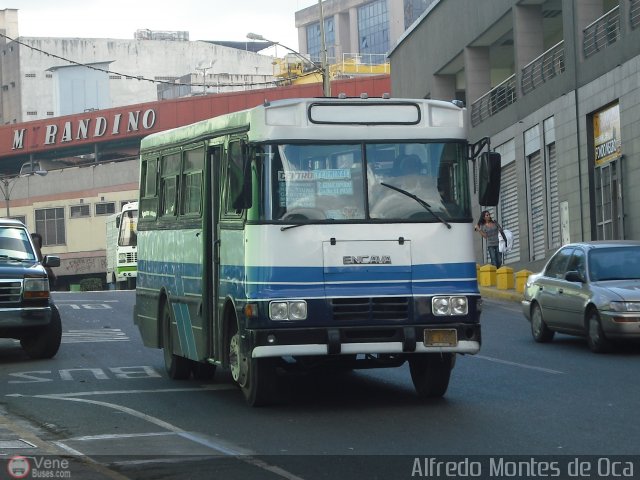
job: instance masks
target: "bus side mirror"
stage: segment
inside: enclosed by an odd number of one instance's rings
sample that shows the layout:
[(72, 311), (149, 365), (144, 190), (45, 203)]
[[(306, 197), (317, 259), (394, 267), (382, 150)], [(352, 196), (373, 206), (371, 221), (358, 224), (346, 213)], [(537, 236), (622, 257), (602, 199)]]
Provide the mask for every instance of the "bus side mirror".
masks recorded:
[(495, 152), (485, 152), (480, 155), (479, 176), (479, 184), (478, 197), (479, 205), (486, 206), (497, 206), (499, 201), (501, 174), (501, 155)]

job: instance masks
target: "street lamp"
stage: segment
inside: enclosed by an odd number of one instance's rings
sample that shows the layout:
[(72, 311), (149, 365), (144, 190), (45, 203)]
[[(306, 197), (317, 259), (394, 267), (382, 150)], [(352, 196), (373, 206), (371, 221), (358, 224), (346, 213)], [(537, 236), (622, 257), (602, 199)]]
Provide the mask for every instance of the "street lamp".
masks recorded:
[(10, 219), (10, 203), (11, 193), (14, 187), (16, 182), (19, 178), (33, 175), (46, 176), (48, 172), (47, 170), (37, 170), (25, 175), (8, 176), (4, 176), (0, 177), (0, 191), (1, 189), (5, 201), (6, 211), (6, 217)]
[(249, 33), (245, 36), (251, 40), (268, 42), (272, 44), (280, 46), (291, 52), (302, 60), (311, 64), (315, 67), (315, 70), (321, 73), (323, 81), (323, 94), (326, 98), (331, 96), (330, 87), (329, 71), (326, 58), (326, 49), (323, 58), (322, 67), (317, 67), (317, 65), (308, 58), (304, 56), (299, 52), (279, 42), (267, 39), (262, 35), (254, 33)]

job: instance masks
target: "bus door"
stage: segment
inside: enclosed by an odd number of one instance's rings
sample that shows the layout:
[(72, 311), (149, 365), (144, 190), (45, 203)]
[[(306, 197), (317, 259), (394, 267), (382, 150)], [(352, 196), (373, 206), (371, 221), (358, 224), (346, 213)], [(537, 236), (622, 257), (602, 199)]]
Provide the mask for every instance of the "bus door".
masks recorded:
[(224, 144), (209, 145), (207, 162), (208, 172), (208, 180), (206, 184), (204, 200), (204, 211), (207, 216), (207, 234), (205, 238), (209, 239), (205, 244), (205, 272), (206, 277), (205, 286), (208, 313), (207, 317), (210, 327), (209, 331), (211, 337), (209, 341), (212, 349), (211, 354), (214, 359), (221, 361), (224, 354), (223, 321), (219, 318), (218, 303), (220, 252), (219, 226), (220, 184), (220, 176), (224, 155)]

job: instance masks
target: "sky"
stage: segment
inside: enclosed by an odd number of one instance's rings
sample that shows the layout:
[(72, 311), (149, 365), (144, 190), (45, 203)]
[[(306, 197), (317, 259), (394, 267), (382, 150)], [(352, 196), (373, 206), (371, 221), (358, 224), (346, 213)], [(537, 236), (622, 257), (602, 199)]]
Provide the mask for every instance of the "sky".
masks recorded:
[(246, 33), (253, 32), (295, 50), (299, 49), (297, 32), (295, 25), (295, 11), (317, 4), (317, 0), (113, 0), (107, 2), (94, 0), (5, 0), (3, 8), (18, 8), (18, 31), (20, 36), (31, 37), (64, 37), (133, 39), (135, 31), (139, 29), (178, 31), (189, 31), (189, 40), (221, 40), (246, 41)]

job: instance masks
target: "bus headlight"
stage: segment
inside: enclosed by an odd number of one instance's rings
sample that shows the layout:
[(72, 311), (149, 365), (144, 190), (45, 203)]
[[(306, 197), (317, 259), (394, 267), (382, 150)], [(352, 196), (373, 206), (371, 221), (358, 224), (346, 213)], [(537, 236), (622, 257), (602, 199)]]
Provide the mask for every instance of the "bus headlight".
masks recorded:
[(432, 313), (437, 316), (458, 315), (467, 315), (468, 311), (468, 302), (466, 297), (462, 296), (453, 296), (451, 297), (437, 296), (432, 299)]
[(269, 303), (269, 315), (270, 319), (275, 321), (298, 320), (305, 320), (307, 317), (307, 305), (305, 300), (293, 300), (291, 301), (274, 301)]
[(121, 263), (126, 263), (127, 261), (127, 257), (125, 253), (120, 253), (118, 256), (118, 262)]

